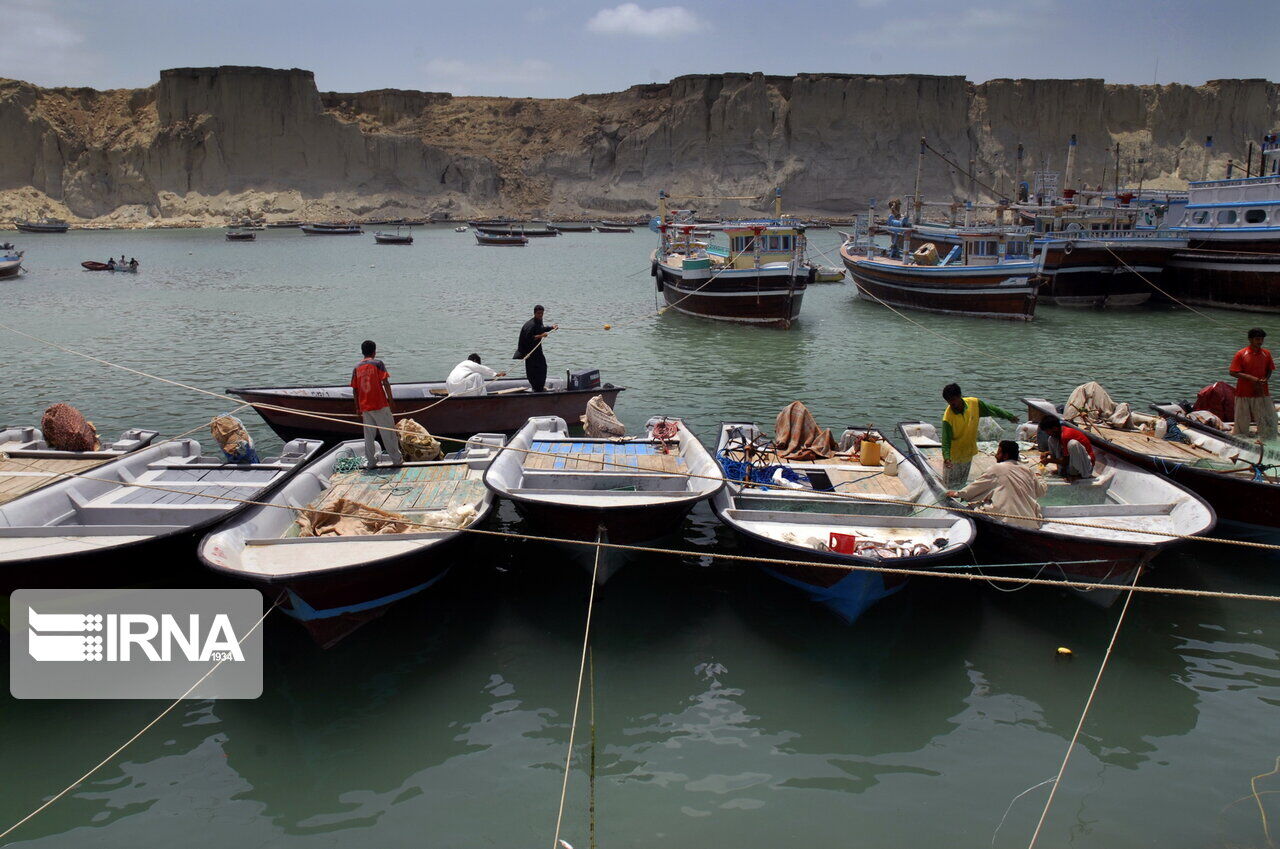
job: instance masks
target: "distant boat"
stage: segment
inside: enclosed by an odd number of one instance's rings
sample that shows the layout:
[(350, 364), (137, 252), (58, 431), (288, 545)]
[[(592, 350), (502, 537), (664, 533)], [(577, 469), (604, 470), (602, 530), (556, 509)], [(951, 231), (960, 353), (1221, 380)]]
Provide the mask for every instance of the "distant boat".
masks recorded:
[(10, 243), (0, 244), (0, 278), (6, 278), (18, 275), (22, 270), (21, 262), (24, 252), (18, 250)]
[(846, 272), (844, 268), (834, 267), (820, 266), (814, 263), (809, 263), (809, 266), (815, 270), (814, 283), (828, 283), (843, 282), (845, 278)]
[(593, 228), (592, 224), (588, 222), (550, 222), (547, 226), (560, 232), (591, 232)]
[(19, 231), (29, 233), (64, 233), (68, 231), (70, 225), (65, 220), (54, 218), (45, 218), (38, 221), (34, 221), (22, 219), (14, 219), (13, 223)]
[(600, 233), (632, 233), (634, 229), (628, 226), (616, 225), (606, 225), (602, 224), (596, 226), (595, 230)]
[(459, 226), (454, 228), (454, 232), (460, 233), (464, 233), (468, 231), (468, 226)]
[(363, 221), (364, 224), (371, 225), (398, 225), (402, 226), (406, 224), (406, 219), (402, 217), (401, 218), (387, 219), (367, 219)]
[(501, 234), (494, 234), (478, 231), (475, 234), (477, 240), (480, 245), (497, 246), (520, 246), (527, 245), (529, 241), (527, 237), (523, 235)]
[(638, 224), (634, 221), (611, 221), (606, 220), (598, 222), (597, 231), (600, 227), (611, 228), (617, 228), (630, 229), (639, 226), (643, 226), (644, 222)]
[(248, 219), (243, 219), (237, 222), (233, 222), (229, 229), (245, 231), (260, 231), (266, 228), (262, 222)]
[(374, 236), (376, 244), (401, 245), (409, 245), (413, 244), (413, 235), (406, 233), (400, 233), (376, 232)]
[(294, 219), (287, 219), (285, 220), (266, 222), (265, 227), (269, 229), (298, 228), (304, 222)]
[(231, 241), (255, 241), (256, 237), (256, 233), (240, 230), (229, 230), (225, 235), (226, 240)]
[(486, 235), (515, 235), (527, 237), (552, 237), (560, 235), (556, 230), (545, 227), (530, 228), (521, 226), (505, 227), (497, 227), (477, 226), (473, 225), (475, 230)]
[(125, 273), (137, 273), (140, 266), (135, 259), (130, 263), (117, 263), (113, 261), (108, 262), (88, 261), (81, 262), (82, 267), (90, 271), (105, 271)]
[(352, 235), (363, 233), (362, 227), (358, 224), (342, 223), (305, 223), (299, 227), (305, 235)]

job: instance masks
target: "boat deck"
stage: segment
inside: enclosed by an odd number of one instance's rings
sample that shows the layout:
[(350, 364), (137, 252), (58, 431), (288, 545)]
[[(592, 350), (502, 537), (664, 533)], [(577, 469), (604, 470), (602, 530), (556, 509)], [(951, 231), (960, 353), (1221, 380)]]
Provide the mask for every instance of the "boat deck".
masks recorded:
[[(417, 466), (408, 465), (397, 468), (365, 469), (335, 474), (328, 489), (308, 506), (313, 507), (342, 497), (381, 510), (407, 515), (480, 503), (486, 494), (481, 470), (471, 469), (465, 461), (453, 463)], [(296, 535), (298, 527), (290, 525), (290, 535)]]
[[(61, 479), (61, 475), (81, 473), (107, 462), (111, 457), (87, 459), (62, 459), (17, 457), (5, 456), (0, 462), (0, 505)], [(0, 456), (4, 451), (4, 445), (0, 445)]]
[(672, 453), (662, 453), (654, 442), (587, 443), (583, 442), (538, 440), (531, 444), (529, 453), (525, 455), (523, 467), (528, 470), (571, 471), (607, 471), (625, 474), (628, 469), (665, 474), (683, 474), (687, 472), (687, 463), (676, 453), (679, 447), (671, 446)]
[(1141, 432), (1124, 430), (1088, 423), (1081, 428), (1087, 433), (1094, 434), (1126, 450), (1178, 464), (1192, 465), (1198, 468), (1210, 468), (1235, 477), (1253, 478), (1252, 468), (1246, 465), (1239, 465), (1235, 471), (1228, 471), (1234, 464), (1211, 450), (1186, 443), (1174, 442)]
[[(775, 452), (770, 451), (760, 455), (761, 461), (773, 465), (784, 465), (798, 472), (821, 471), (827, 475), (835, 491), (844, 494), (853, 494), (885, 497), (893, 499), (908, 499), (911, 493), (905, 481), (899, 476), (886, 474), (883, 465), (865, 466), (853, 460), (840, 457), (826, 458), (820, 461), (788, 461), (779, 459)], [(906, 462), (899, 454), (899, 463)]]

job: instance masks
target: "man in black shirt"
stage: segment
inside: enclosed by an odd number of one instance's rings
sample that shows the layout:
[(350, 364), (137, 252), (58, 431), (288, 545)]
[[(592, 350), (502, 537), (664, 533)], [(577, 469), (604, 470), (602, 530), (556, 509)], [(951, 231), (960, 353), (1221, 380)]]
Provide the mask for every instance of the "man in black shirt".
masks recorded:
[(524, 359), (526, 375), (534, 392), (544, 392), (547, 370), (547, 363), (541, 343), (551, 331), (558, 329), (558, 325), (547, 326), (543, 324), (544, 309), (542, 305), (535, 305), (532, 317), (522, 327), (519, 335), (518, 346), (513, 359)]

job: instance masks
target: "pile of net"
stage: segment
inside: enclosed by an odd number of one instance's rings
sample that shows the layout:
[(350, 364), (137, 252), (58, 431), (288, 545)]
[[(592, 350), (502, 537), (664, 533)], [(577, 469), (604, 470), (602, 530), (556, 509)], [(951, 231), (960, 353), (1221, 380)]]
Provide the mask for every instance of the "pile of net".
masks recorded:
[(584, 414), (580, 418), (585, 430), (586, 435), (593, 438), (613, 438), (626, 436), (625, 426), (618, 420), (610, 406), (605, 402), (602, 395), (598, 395), (591, 398), (587, 404)]
[(48, 408), (43, 414), (40, 427), (45, 441), (50, 449), (62, 451), (95, 451), (100, 449), (100, 441), (92, 422), (88, 421), (78, 409), (66, 403), (56, 403)]
[(838, 447), (829, 429), (820, 429), (812, 415), (801, 401), (793, 401), (778, 415), (775, 425), (775, 436), (776, 452), (779, 459), (809, 461), (833, 457), (838, 452)]
[(396, 425), (396, 431), (404, 458), (409, 461), (420, 462), (437, 460), (443, 456), (443, 451), (438, 441), (419, 423), (411, 419), (406, 418), (399, 421)]
[(255, 463), (259, 462), (252, 438), (239, 418), (229, 415), (223, 415), (213, 418), (210, 424), (211, 435), (217, 443), (228, 462), (237, 463)]
[(299, 537), (354, 536), (388, 535), (427, 532), (433, 530), (457, 530), (469, 526), (479, 516), (476, 507), (471, 504), (459, 505), (446, 510), (425, 512), (421, 518), (411, 520), (404, 515), (379, 509), (344, 497), (338, 496), (323, 500), (319, 505), (302, 511), (295, 522), (299, 527)]

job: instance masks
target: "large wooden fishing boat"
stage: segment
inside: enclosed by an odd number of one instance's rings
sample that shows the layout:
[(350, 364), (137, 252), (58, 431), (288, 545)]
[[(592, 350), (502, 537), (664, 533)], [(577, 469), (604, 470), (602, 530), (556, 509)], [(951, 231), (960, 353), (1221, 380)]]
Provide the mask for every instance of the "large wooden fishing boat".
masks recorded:
[[(331, 646), (395, 602), (421, 592), (441, 580), (457, 562), (474, 536), (463, 530), (486, 521), (496, 501), (481, 479), (503, 442), (501, 434), (480, 434), (442, 460), (404, 463), (401, 467), (349, 468), (363, 463), (363, 441), (346, 441), (325, 454), (266, 499), (271, 506), (257, 506), (208, 533), (197, 549), (204, 565), (261, 589), (269, 599), (280, 598), (282, 611), (303, 625), (322, 646)], [(341, 528), (321, 514), (308, 515), (308, 510), (352, 512), (377, 518), (377, 514), (359, 508), (371, 508), (422, 524), (346, 523)]]
[[(527, 379), (501, 378), (487, 383), (485, 395), (449, 396), (445, 381), (393, 383), (392, 411), (397, 418), (410, 417), (435, 435), (466, 436), (482, 432), (514, 432), (533, 416), (557, 416), (576, 423), (591, 397), (599, 394), (611, 408), (624, 388), (607, 383), (580, 387), (565, 378), (547, 378), (544, 392), (533, 392)], [(305, 386), (295, 387), (228, 388), (227, 392), (254, 406), (266, 422), (283, 439), (305, 437), (339, 441), (362, 435), (361, 419), (353, 413), (352, 390), (349, 386)]]
[[(715, 454), (726, 470), (727, 485), (710, 502), (717, 517), (731, 529), (753, 554), (782, 560), (799, 561), (810, 565), (763, 565), (764, 572), (801, 589), (851, 623), (877, 601), (899, 591), (907, 582), (902, 577), (869, 570), (881, 566), (920, 569), (952, 562), (967, 552), (976, 532), (971, 519), (941, 510), (921, 510), (940, 501), (918, 468), (908, 463), (876, 430), (858, 430), (858, 439), (874, 436), (891, 464), (862, 465), (862, 458), (851, 454), (807, 461), (780, 460), (774, 447), (754, 422), (723, 423)], [(773, 484), (768, 470), (787, 469), (799, 482), (797, 486)]]
[(0, 427), (0, 505), (63, 479), (64, 475), (81, 473), (131, 452), (147, 447), (157, 435), (156, 430), (130, 429), (123, 432), (118, 439), (93, 451), (65, 451), (50, 448), (40, 428), (30, 427)]
[(814, 280), (815, 270), (806, 263), (804, 228), (781, 217), (780, 198), (775, 198), (775, 218), (766, 220), (729, 222), (722, 225), (729, 247), (712, 246), (695, 238), (693, 232), (697, 227), (692, 210), (679, 210), (667, 215), (665, 194), (661, 195), (659, 216), (651, 226), (661, 235), (659, 245), (651, 257), (651, 272), (668, 308), (699, 317), (787, 328), (799, 317), (806, 288)]
[(305, 235), (354, 235), (364, 233), (361, 225), (354, 223), (329, 223), (316, 222), (300, 224), (299, 228)]
[[(1122, 587), (1133, 583), (1136, 571), (1146, 567), (1158, 553), (1185, 542), (1179, 537), (1207, 534), (1217, 522), (1212, 507), (1188, 489), (1107, 452), (1098, 452), (1093, 477), (1075, 480), (1045, 476), (1048, 493), (1038, 499), (1045, 520), (1036, 527), (980, 512), (972, 514), (979, 525), (980, 542), (987, 541), (1023, 563), (1018, 566), (1042, 577), (1056, 577)], [(942, 492), (943, 452), (932, 425), (922, 422), (909, 422), (898, 425), (912, 460)], [(1119, 596), (1119, 589), (1086, 591), (1081, 594), (1088, 599), (1107, 606)], [(972, 462), (971, 481), (996, 462), (993, 455), (980, 452)], [(1035, 469), (1034, 446), (1026, 446), (1022, 462)]]
[(1188, 201), (1180, 218), (1170, 212), (1175, 231), (1188, 239), (1187, 249), (1174, 255), (1169, 263), (1172, 293), (1182, 301), (1201, 305), (1272, 312), (1280, 311), (1280, 139), (1271, 134), (1263, 140), (1259, 176), (1194, 182), (1189, 184)]
[(893, 307), (988, 318), (1030, 320), (1034, 317), (1040, 282), (1041, 258), (1028, 258), (1025, 254), (1026, 235), (976, 229), (957, 233), (957, 243), (944, 253), (932, 241), (911, 252), (908, 248), (917, 228), (909, 226), (885, 228), (896, 240), (890, 248), (879, 248), (872, 240), (879, 228), (871, 227), (863, 243), (850, 236), (841, 247), (840, 254), (862, 298)]
[(517, 225), (498, 227), (472, 225), (476, 232), (488, 236), (550, 237), (559, 236), (558, 230), (547, 226), (531, 227)]
[(64, 220), (56, 218), (45, 218), (40, 220), (14, 219), (13, 223), (19, 231), (29, 233), (66, 233), (70, 225)]
[(490, 246), (526, 246), (530, 241), (526, 236), (517, 234), (497, 233), (486, 231), (475, 231), (475, 236), (479, 245)]
[[(722, 472), (705, 447), (678, 419), (651, 419), (643, 436), (632, 438), (581, 438), (569, 436), (566, 420), (558, 417), (531, 418), (512, 438), (484, 475), (485, 485), (496, 494), (513, 502), (520, 513), (550, 537), (594, 542), (601, 532), (609, 543), (644, 544), (674, 534), (695, 504), (715, 494), (725, 484)], [(608, 556), (600, 581), (606, 580), (619, 561)]]
[(0, 505), (0, 588), (11, 589), (20, 586), (119, 586), (146, 572), (165, 574), (189, 554), (197, 534), (243, 510), (246, 505), (230, 499), (255, 500), (273, 491), (319, 453), (323, 443), (313, 440), (295, 440), (284, 445), (280, 455), (254, 463), (228, 463), (222, 456), (205, 456), (198, 441), (186, 437), (138, 449), (91, 469), (86, 477), (65, 478)]

